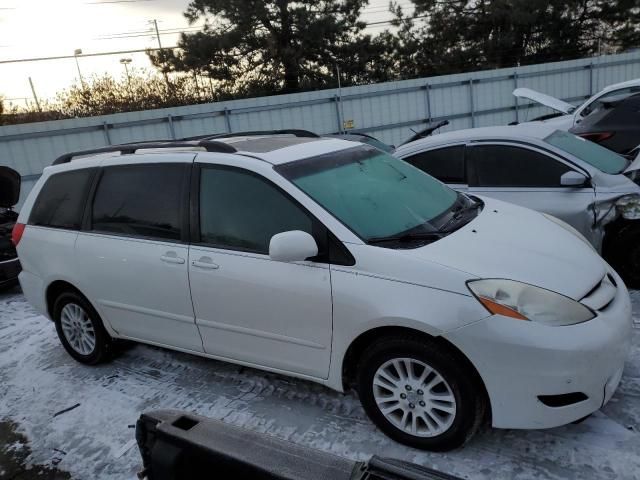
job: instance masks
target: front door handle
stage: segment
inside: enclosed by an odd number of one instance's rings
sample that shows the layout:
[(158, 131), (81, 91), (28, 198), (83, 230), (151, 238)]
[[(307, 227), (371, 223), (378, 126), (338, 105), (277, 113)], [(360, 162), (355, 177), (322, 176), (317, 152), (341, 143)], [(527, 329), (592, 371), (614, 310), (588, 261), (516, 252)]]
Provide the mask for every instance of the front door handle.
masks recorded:
[(174, 254), (175, 255), (164, 255), (160, 257), (161, 260), (166, 263), (175, 264), (183, 264), (185, 263), (185, 259), (180, 257), (178, 257)]
[(196, 260), (192, 261), (192, 266), (205, 269), (218, 269), (219, 265), (215, 264), (210, 257), (202, 257), (198, 260)]

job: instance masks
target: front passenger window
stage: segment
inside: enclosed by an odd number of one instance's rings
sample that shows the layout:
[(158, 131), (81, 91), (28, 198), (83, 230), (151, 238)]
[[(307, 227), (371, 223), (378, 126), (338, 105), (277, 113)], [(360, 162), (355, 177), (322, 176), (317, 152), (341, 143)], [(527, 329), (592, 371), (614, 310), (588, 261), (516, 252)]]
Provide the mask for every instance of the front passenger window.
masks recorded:
[[(299, 230), (314, 234), (314, 220), (293, 200), (272, 183), (261, 177), (248, 171), (231, 167), (203, 167), (201, 171), (200, 190), (200, 242), (216, 247), (264, 254), (268, 254), (270, 241), (273, 235), (286, 231)], [(313, 235), (318, 243), (319, 235)], [(318, 246), (322, 249), (321, 240)]]
[(571, 169), (561, 162), (542, 153), (523, 148), (501, 145), (477, 145), (466, 148), (467, 161), (469, 165), (469, 185), (478, 187), (561, 187), (560, 177)]

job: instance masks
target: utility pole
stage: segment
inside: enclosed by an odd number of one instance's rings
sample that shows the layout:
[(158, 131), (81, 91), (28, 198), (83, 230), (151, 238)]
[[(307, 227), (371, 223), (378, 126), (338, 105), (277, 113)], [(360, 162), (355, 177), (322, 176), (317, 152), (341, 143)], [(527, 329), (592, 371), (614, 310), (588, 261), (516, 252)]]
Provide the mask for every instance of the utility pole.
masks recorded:
[(39, 112), (43, 111), (42, 110), (37, 96), (36, 93), (31, 77), (28, 77), (29, 82), (36, 105)]
[[(157, 21), (158, 20), (155, 19), (151, 20), (152, 25), (153, 24), (155, 31), (159, 49), (163, 64), (163, 66), (166, 62), (166, 59), (163, 47), (162, 48), (161, 40), (157, 24)], [(168, 90), (170, 90), (170, 85), (167, 73), (163, 71), (163, 75), (165, 79), (165, 81), (167, 85)]]
[(335, 64), (338, 86), (338, 96), (340, 103), (340, 110), (341, 120), (342, 124), (340, 129), (342, 133), (346, 133), (346, 131), (344, 125), (345, 120), (344, 119), (344, 106), (342, 98), (341, 82), (341, 78), (340, 71), (337, 61), (336, 60)]
[(132, 58), (122, 58), (118, 61), (124, 66), (126, 74), (128, 86), (130, 87), (131, 85), (131, 80), (128, 68), (128, 65), (132, 62)]
[(74, 52), (74, 56), (77, 68), (79, 79), (82, 86), (84, 88), (86, 87), (81, 73), (78, 60), (78, 56), (83, 54), (82, 53), (82, 49), (76, 49)]

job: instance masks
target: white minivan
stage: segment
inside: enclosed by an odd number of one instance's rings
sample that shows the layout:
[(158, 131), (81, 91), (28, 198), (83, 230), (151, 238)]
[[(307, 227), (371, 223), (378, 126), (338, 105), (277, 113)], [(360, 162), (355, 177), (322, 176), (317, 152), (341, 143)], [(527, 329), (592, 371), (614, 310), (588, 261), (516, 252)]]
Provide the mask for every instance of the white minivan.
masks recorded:
[(620, 381), (631, 338), (631, 301), (622, 280), (575, 230), (552, 217), (503, 202), (458, 193), (418, 169), (371, 146), (294, 131), (268, 135), (256, 133), (190, 141), (124, 145), (66, 155), (47, 168), (24, 204), (13, 235), (23, 269), (19, 278), (26, 297), (36, 309), (54, 321), (63, 347), (77, 360), (91, 365), (108, 359), (115, 339), (128, 339), (312, 380), (339, 391), (354, 386), (369, 417), (390, 437), (415, 447), (444, 451), (464, 444), (486, 417), (497, 428), (548, 428), (578, 420), (601, 408), (611, 398)]

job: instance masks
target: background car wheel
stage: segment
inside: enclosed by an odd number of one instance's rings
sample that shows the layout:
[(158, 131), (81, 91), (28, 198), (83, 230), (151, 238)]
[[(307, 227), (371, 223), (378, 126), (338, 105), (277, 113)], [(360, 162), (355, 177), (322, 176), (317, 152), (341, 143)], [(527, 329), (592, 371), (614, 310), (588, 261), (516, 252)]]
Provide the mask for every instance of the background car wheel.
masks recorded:
[(54, 318), (57, 332), (60, 340), (65, 349), (73, 358), (82, 363), (93, 365), (100, 363), (108, 358), (111, 350), (112, 340), (106, 331), (98, 314), (86, 299), (76, 292), (66, 292), (59, 296), (54, 305)]
[(435, 342), (399, 337), (376, 342), (363, 353), (358, 368), (358, 394), (365, 410), (373, 422), (388, 436), (404, 444), (417, 448), (438, 451), (447, 451), (461, 446), (476, 432), (484, 418), (486, 402), (484, 393), (459, 357), (448, 349)]
[(618, 273), (629, 288), (640, 288), (640, 221), (634, 221), (628, 223), (618, 231), (614, 233), (615, 237), (608, 248), (606, 259)]

